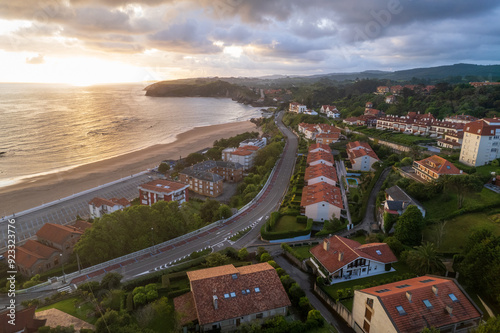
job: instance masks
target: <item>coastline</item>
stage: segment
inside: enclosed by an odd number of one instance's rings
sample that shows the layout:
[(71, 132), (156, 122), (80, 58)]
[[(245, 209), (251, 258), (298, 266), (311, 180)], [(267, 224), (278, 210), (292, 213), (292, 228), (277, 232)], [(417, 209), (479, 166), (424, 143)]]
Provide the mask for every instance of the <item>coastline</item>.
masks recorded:
[(227, 138), (244, 132), (256, 130), (256, 125), (247, 120), (241, 122), (229, 123), (195, 128), (177, 135), (174, 142), (166, 144), (159, 144), (111, 158), (79, 166), (73, 169), (26, 179), (26, 180), (0, 189), (0, 201), (4, 207), (8, 207), (14, 212), (18, 212), (86, 190), (148, 169), (157, 166), (161, 160), (170, 159), (176, 160), (180, 156), (185, 157), (189, 154), (211, 146), (216, 139)]

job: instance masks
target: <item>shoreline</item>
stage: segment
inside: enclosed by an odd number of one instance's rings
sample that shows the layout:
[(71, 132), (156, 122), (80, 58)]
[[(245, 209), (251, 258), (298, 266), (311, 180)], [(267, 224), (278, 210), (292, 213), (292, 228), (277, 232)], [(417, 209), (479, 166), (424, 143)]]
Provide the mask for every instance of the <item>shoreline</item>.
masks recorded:
[(201, 127), (197, 127), (177, 135), (174, 142), (166, 144), (158, 144), (139, 150), (103, 160), (75, 167), (69, 170), (33, 177), (12, 185), (0, 188), (0, 203), (14, 212), (18, 212), (33, 208), (48, 202), (60, 199), (131, 175), (157, 166), (161, 160), (170, 159), (177, 160), (180, 156), (185, 157), (189, 154), (212, 146), (213, 142), (221, 138), (226, 138), (249, 131), (257, 131), (256, 125), (248, 121), (242, 121)]

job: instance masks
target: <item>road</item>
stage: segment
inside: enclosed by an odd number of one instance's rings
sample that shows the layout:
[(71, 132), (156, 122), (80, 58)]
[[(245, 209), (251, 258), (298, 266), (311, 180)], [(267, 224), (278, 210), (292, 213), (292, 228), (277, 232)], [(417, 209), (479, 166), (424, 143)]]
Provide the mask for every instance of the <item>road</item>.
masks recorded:
[[(64, 198), (59, 201), (49, 206), (45, 205), (32, 209), (27, 213), (15, 214), (17, 245), (21, 245), (26, 240), (30, 238), (35, 237), (35, 233), (46, 223), (68, 224), (75, 221), (77, 215), (82, 216), (89, 216), (89, 211), (88, 202), (97, 196), (105, 198), (110, 198), (115, 197), (119, 198), (124, 197), (131, 200), (138, 196), (138, 186), (152, 180), (148, 177), (155, 177), (157, 173), (146, 173), (133, 176), (116, 183), (108, 185), (102, 185), (96, 188), (70, 198)], [(7, 220), (0, 220), (0, 253), (5, 252), (7, 243)]]
[(346, 190), (344, 187), (343, 179), (347, 181), (347, 175), (344, 163), (341, 159), (341, 161), (336, 161), (336, 164), (337, 176), (340, 186), (342, 196), (343, 200), (344, 209), (346, 212), (347, 217), (349, 224), (352, 224), (352, 221), (348, 203), (348, 199), (347, 197)]

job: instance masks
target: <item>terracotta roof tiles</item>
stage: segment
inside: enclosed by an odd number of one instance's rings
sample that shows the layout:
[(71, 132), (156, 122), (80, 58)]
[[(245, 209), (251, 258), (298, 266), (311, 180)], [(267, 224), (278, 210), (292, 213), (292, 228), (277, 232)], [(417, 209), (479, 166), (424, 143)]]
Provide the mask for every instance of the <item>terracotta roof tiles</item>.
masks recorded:
[(315, 164), (317, 165), (310, 166), (306, 168), (305, 173), (304, 180), (307, 181), (315, 178), (322, 177), (322, 176), (328, 178), (337, 182), (338, 178), (336, 170), (334, 166), (330, 166), (325, 164)]
[(182, 183), (159, 179), (140, 185), (139, 188), (146, 191), (163, 193), (170, 194), (188, 187), (188, 185)]
[(301, 206), (304, 207), (321, 202), (325, 202), (340, 208), (343, 209), (342, 195), (341, 194), (340, 188), (329, 184), (325, 182), (321, 182), (305, 186), (303, 189), (301, 201)]
[(328, 153), (323, 151), (319, 151), (317, 152), (313, 152), (308, 154), (307, 159), (307, 163), (310, 164), (317, 161), (323, 160), (329, 162), (333, 164), (334, 162), (333, 155), (330, 153)]
[(414, 163), (418, 164), (430, 170), (431, 170), (439, 175), (456, 175), (465, 174), (459, 169), (452, 164), (452, 163), (441, 157), (436, 155), (434, 155), (419, 161), (415, 161)]
[(45, 223), (36, 233), (37, 238), (49, 241), (55, 244), (62, 245), (67, 238), (73, 236), (80, 237), (84, 231), (77, 228), (73, 226), (62, 225), (50, 223)]

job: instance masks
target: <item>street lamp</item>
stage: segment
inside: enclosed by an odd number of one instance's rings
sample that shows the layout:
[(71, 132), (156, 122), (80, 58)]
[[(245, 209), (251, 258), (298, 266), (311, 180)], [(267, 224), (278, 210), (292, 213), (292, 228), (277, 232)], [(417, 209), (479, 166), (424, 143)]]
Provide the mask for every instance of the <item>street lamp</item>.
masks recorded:
[(61, 252), (60, 255), (62, 266), (63, 280), (63, 284), (67, 283), (66, 282), (65, 277), (64, 267), (64, 263), (63, 258), (62, 260), (63, 255)]

